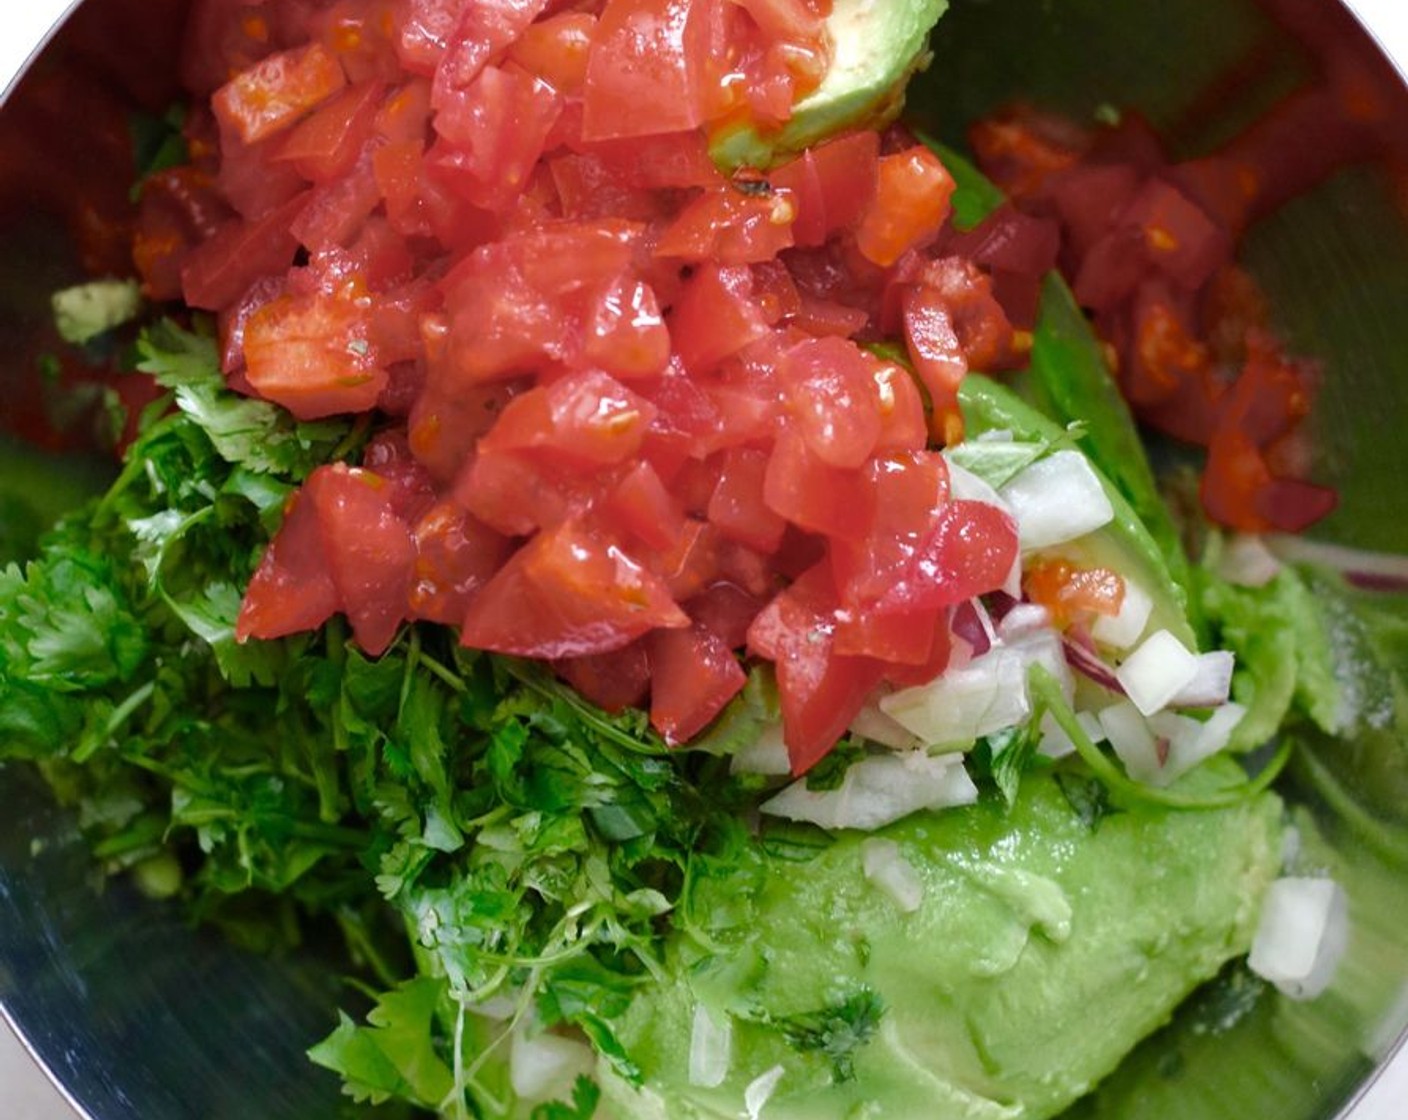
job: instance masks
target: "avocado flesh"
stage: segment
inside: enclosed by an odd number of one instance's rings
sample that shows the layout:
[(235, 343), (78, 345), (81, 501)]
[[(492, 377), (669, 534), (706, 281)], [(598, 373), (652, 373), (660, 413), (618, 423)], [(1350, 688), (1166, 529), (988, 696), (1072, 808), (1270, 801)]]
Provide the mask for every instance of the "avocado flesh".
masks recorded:
[(927, 36), (949, 5), (947, 0), (836, 0), (826, 25), (833, 41), (833, 61), (819, 86), (795, 105), (791, 119), (777, 132), (761, 133), (748, 124), (726, 129), (711, 137), (710, 150), (716, 163), (728, 169), (747, 167), (763, 169), (822, 140), (854, 127), (884, 125), (900, 113), (906, 79), (928, 62)]
[[(709, 956), (677, 933), (666, 982), (635, 1000), (619, 1034), (645, 1079), (639, 1091), (604, 1069), (605, 1115), (620, 1120), (698, 1120), (746, 1115), (745, 1091), (754, 1079), (781, 1064), (784, 1072), (761, 1115), (764, 1120), (916, 1120), (1038, 1120), (1058, 1113), (1110, 1072), (1137, 1041), (1164, 1023), (1184, 998), (1229, 959), (1248, 951), (1264, 889), (1278, 873), (1281, 847), (1281, 804), (1269, 793), (1222, 811), (1180, 812), (1139, 805), (1106, 816), (1093, 831), (1076, 814), (1053, 776), (1028, 777), (1013, 808), (991, 798), (969, 808), (912, 816), (873, 835), (896, 843), (925, 886), (919, 909), (907, 914), (861, 871), (865, 834), (848, 833), (808, 863), (769, 861), (738, 942)], [(830, 1007), (863, 989), (878, 995), (885, 1009), (873, 1034), (852, 1052), (854, 1078), (837, 1081), (831, 1056), (793, 1049), (773, 1021)], [(700, 1005), (732, 1027), (731, 1064), (715, 1089), (690, 1084), (689, 1055), (696, 1010)], [(1194, 778), (1226, 783), (1236, 764), (1216, 763)], [(719, 887), (719, 911), (737, 912), (738, 898)], [(709, 912), (708, 892), (692, 912)]]

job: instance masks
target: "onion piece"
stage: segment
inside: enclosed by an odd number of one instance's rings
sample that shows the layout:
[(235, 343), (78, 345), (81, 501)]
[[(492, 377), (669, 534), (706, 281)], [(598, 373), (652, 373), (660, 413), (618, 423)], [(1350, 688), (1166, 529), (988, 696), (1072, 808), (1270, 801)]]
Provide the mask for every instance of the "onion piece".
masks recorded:
[(1153, 599), (1142, 586), (1127, 578), (1123, 578), (1124, 593), (1119, 610), (1115, 615), (1099, 615), (1091, 628), (1091, 636), (1097, 641), (1116, 650), (1128, 649), (1137, 643), (1147, 627), (1153, 608)]
[(1021, 659), (1025, 670), (1035, 664), (1042, 665), (1056, 681), (1065, 700), (1070, 704), (1075, 694), (1075, 682), (1065, 656), (1062, 638), (1055, 630), (1048, 628), (1027, 631), (1009, 641), (1004, 648)]
[(1130, 701), (1126, 700), (1102, 709), (1097, 716), (1104, 734), (1131, 778), (1149, 785), (1160, 786), (1167, 784), (1163, 770), (1163, 761), (1158, 742), (1143, 715)]
[[(1040, 739), (1038, 745), (1038, 752), (1051, 759), (1061, 759), (1076, 753), (1075, 744), (1056, 720), (1050, 711), (1044, 713), (1039, 724)], [(1081, 710), (1073, 713), (1082, 730), (1093, 744), (1102, 741), (1107, 737), (1095, 713)]]
[(1093, 651), (1067, 636), (1063, 642), (1063, 651), (1066, 659), (1072, 668), (1102, 687), (1119, 696), (1124, 696), (1124, 690), (1116, 676), (1114, 668), (1107, 664)]
[(923, 746), (919, 739), (902, 725), (883, 712), (878, 705), (878, 701), (872, 701), (863, 706), (851, 722), (849, 730), (853, 733), (883, 746), (902, 751), (914, 750)]
[(967, 643), (971, 649), (971, 656), (976, 657), (986, 653), (996, 641), (997, 635), (992, 619), (987, 610), (979, 599), (974, 598), (961, 603), (955, 608), (951, 625), (953, 634)]
[(1349, 926), (1347, 899), (1343, 890), (1334, 880), (1288, 877), (1275, 880), (1268, 890), (1248, 960), (1249, 967), (1289, 997), (1300, 1000), (1314, 999), (1329, 986), (1348, 942)]
[(732, 1057), (732, 1020), (725, 1012), (722, 1025), (718, 1024), (703, 1004), (696, 1004), (690, 1040), (688, 1080), (691, 1085), (712, 1089), (723, 1083), (729, 1073)]
[(1310, 564), (1329, 568), (1338, 572), (1351, 582), (1363, 587), (1384, 590), (1408, 590), (1408, 555), (1373, 552), (1287, 534), (1276, 534), (1265, 537), (1265, 542), (1272, 553), (1285, 562)]
[(783, 1064), (778, 1064), (761, 1074), (748, 1084), (744, 1092), (744, 1106), (747, 1120), (760, 1120), (763, 1109), (771, 1098), (785, 1073)]
[(924, 898), (924, 884), (915, 868), (905, 857), (896, 841), (874, 837), (866, 839), (861, 846), (862, 870), (866, 878), (887, 894), (902, 912), (910, 913), (918, 910)]
[(1024, 721), (1030, 712), (1026, 680), (1026, 660), (1001, 645), (960, 668), (951, 669), (929, 683), (891, 693), (879, 700), (880, 709), (928, 745), (968, 747), (980, 737)]
[(1197, 657), (1167, 630), (1159, 630), (1143, 641), (1115, 672), (1116, 677), (1131, 702), (1146, 716), (1165, 708), (1173, 698), (1196, 677), (1199, 666)]
[(812, 823), (824, 828), (874, 830), (917, 811), (971, 804), (977, 800), (978, 792), (958, 755), (930, 756), (921, 751), (872, 755), (851, 764), (838, 788), (824, 791), (809, 790), (804, 778), (792, 783), (759, 807), (762, 813)]
[(1217, 561), (1217, 574), (1230, 583), (1248, 587), (1262, 587), (1275, 578), (1283, 566), (1281, 562), (1267, 546), (1263, 537), (1251, 534), (1236, 534), (1227, 541)]
[(510, 1079), (515, 1095), (527, 1102), (545, 1101), (568, 1093), (579, 1075), (589, 1075), (595, 1064), (595, 1053), (585, 1042), (546, 1032), (530, 1035), (529, 1028), (521, 1026), (513, 1031), (510, 1044), (509, 1065)]
[(1169, 784), (1227, 746), (1233, 730), (1247, 711), (1240, 705), (1229, 703), (1218, 708), (1208, 720), (1202, 721), (1167, 711), (1158, 713), (1148, 719), (1149, 728), (1157, 738), (1167, 741), (1167, 753), (1161, 768), (1163, 777), (1155, 784), (1164, 785)]
[(1069, 449), (1055, 452), (1035, 462), (1020, 472), (999, 491), (1001, 497), (1012, 509), (1017, 519), (1021, 551), (1027, 552), (1060, 544), (1086, 535), (1111, 522), (1114, 517), (1113, 508), (1101, 482), (1083, 454)]
[(785, 776), (791, 773), (790, 757), (784, 740), (782, 723), (777, 722), (767, 725), (753, 743), (742, 748), (733, 755), (730, 761), (730, 774), (746, 773), (768, 776)]
[(1169, 700), (1168, 707), (1214, 708), (1225, 704), (1228, 700), (1235, 663), (1235, 655), (1229, 651), (1217, 650), (1197, 655), (1198, 668), (1195, 677)]
[(993, 486), (977, 475), (955, 462), (950, 455), (944, 453), (943, 457), (948, 470), (950, 497), (955, 500), (977, 501), (998, 507), (1015, 518), (1015, 514), (1011, 507)]
[(997, 625), (997, 636), (1004, 641), (1011, 641), (1036, 631), (1049, 630), (1052, 624), (1051, 614), (1047, 608), (1035, 603), (1024, 602), (1014, 605), (1003, 617)]

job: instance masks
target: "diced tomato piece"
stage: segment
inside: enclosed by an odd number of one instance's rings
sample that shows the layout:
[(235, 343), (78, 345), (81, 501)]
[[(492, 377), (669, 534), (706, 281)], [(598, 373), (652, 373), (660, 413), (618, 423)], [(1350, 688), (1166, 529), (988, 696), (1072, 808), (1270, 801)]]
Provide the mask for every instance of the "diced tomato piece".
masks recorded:
[(250, 638), (273, 639), (318, 628), (339, 609), (339, 595), (332, 578), (314, 501), (303, 491), (293, 493), (285, 507), (282, 525), (266, 550), (244, 596), (236, 624), (236, 638), (242, 642)]
[(907, 349), (915, 370), (928, 393), (933, 413), (931, 423), (940, 442), (949, 443), (962, 436), (961, 418), (956, 406), (958, 387), (969, 369), (947, 305), (939, 290), (927, 285), (919, 285), (908, 290), (903, 298), (903, 325)]
[(935, 607), (947, 607), (1003, 587), (1018, 557), (1017, 526), (1009, 514), (995, 506), (978, 501), (955, 500), (941, 507), (928, 537), (916, 552), (911, 570), (896, 581), (875, 607), (882, 611), (919, 611)]
[(897, 613), (877, 612), (864, 609), (842, 609), (838, 611), (835, 633), (835, 651), (841, 655), (873, 658), (890, 666), (917, 666), (929, 663), (933, 653), (935, 637), (945, 611), (936, 607), (920, 611)]
[(453, 497), (477, 518), (505, 536), (527, 536), (543, 528), (561, 523), (590, 501), (576, 501), (572, 488), (544, 465), (516, 452), (479, 449), (457, 477)]
[(878, 177), (879, 135), (871, 129), (847, 135), (810, 148), (797, 158), (769, 173), (772, 186), (790, 191), (795, 199), (797, 214), (793, 229), (796, 244), (803, 246), (821, 246), (834, 233), (852, 226), (869, 205), (875, 192)]
[(459, 625), (474, 595), (496, 572), (511, 551), (508, 539), (478, 521), (452, 501), (439, 501), (428, 510), (414, 523), (413, 536), (416, 553), (413, 583), (409, 592), (408, 605), (412, 616), (451, 625)]
[(402, 144), (415, 141), (423, 147), (429, 138), (431, 111), (430, 100), (431, 92), (429, 82), (419, 78), (413, 78), (386, 95), (375, 119), (374, 130), (376, 135), (390, 144)]
[(219, 227), (214, 235), (191, 251), (181, 268), (182, 291), (186, 303), (193, 307), (208, 310), (220, 310), (232, 304), (244, 294), (256, 280), (270, 274), (280, 275), (289, 268), (298, 243), (288, 228), (310, 198), (304, 193), (258, 221), (250, 222), (237, 218)]
[(748, 648), (774, 662), (786, 743), (794, 775), (802, 775), (827, 754), (847, 729), (885, 673), (883, 663), (871, 659), (841, 655), (835, 651), (836, 599), (829, 575), (821, 565), (808, 572), (774, 598), (755, 619), (748, 633)]
[(586, 361), (616, 376), (629, 379), (655, 377), (665, 370), (670, 358), (670, 337), (653, 290), (643, 281), (622, 276), (606, 288), (595, 301), (584, 326), (584, 357)]
[(598, 20), (590, 13), (569, 11), (543, 19), (529, 26), (510, 48), (509, 57), (529, 72), (546, 81), (561, 94), (573, 97), (580, 96), (585, 84), (590, 53)]
[(396, 516), (409, 525), (415, 524), (436, 501), (436, 491), (433, 478), (422, 464), (415, 460), (404, 433), (397, 429), (389, 428), (377, 434), (368, 444), (362, 456), (362, 467), (373, 473), (385, 483), (387, 500)]
[(318, 468), (305, 485), (305, 492), (316, 509), (331, 578), (359, 645), (372, 657), (384, 651), (404, 619), (415, 568), (416, 548), (406, 524), (394, 513), (389, 485), (374, 472), (335, 464)]
[(855, 540), (867, 533), (875, 508), (875, 493), (861, 470), (831, 466), (811, 452), (800, 435), (787, 430), (780, 436), (768, 461), (764, 492), (767, 507), (799, 528), (840, 540)]
[(254, 144), (285, 129), (340, 90), (345, 82), (345, 76), (335, 56), (319, 42), (274, 54), (238, 74), (214, 94), (211, 105), (222, 125), (234, 129), (246, 144)]
[(338, 0), (331, 7), (315, 15), (314, 20), (322, 41), (339, 60), (350, 81), (357, 83), (395, 80), (403, 74), (396, 52), (396, 19), (400, 5), (399, 0)]
[(746, 183), (729, 183), (705, 192), (687, 205), (661, 234), (655, 249), (657, 255), (691, 262), (710, 261), (726, 266), (769, 261), (793, 244), (792, 224), (796, 214), (796, 203), (791, 191), (773, 189), (764, 182), (759, 182), (761, 193), (751, 193), (745, 189)]
[(659, 574), (676, 600), (682, 601), (697, 595), (718, 578), (720, 573), (721, 536), (714, 526), (696, 518), (686, 518), (680, 535), (669, 547), (656, 553), (652, 559), (652, 569)]
[(952, 661), (953, 653), (953, 635), (950, 625), (950, 611), (940, 611), (933, 629), (929, 657), (921, 663), (907, 664), (892, 662), (887, 665), (884, 672), (884, 680), (893, 687), (899, 689), (922, 685), (931, 682), (947, 669)]
[(481, 71), (476, 79), (435, 115), (435, 127), (443, 141), (432, 149), (429, 157), (435, 165), (454, 174), (462, 195), (473, 205), (491, 211), (505, 211), (524, 190), (562, 106), (560, 97), (547, 83), (516, 66), (500, 67), (488, 66)]
[(387, 380), (370, 341), (368, 303), (364, 300), (316, 293), (304, 296), (283, 295), (253, 313), (245, 327), (244, 350), (249, 382), (260, 395), (283, 406), (304, 420), (346, 412), (359, 412), (373, 408)]
[(710, 585), (697, 595), (691, 597), (685, 605), (687, 612), (697, 624), (710, 630), (720, 638), (725, 646), (731, 649), (740, 649), (746, 644), (748, 631), (753, 620), (766, 604), (767, 600), (730, 581), (723, 580)]
[(786, 387), (791, 415), (810, 452), (830, 467), (859, 468), (870, 456), (880, 436), (882, 424), (875, 369), (879, 363), (846, 339), (825, 338), (803, 341), (785, 354), (777, 372)]
[(325, 183), (351, 170), (371, 135), (383, 91), (380, 82), (368, 82), (347, 88), (293, 128), (280, 142), (273, 157), (279, 161), (292, 163), (301, 176), (315, 183)]
[(928, 433), (923, 400), (913, 376), (908, 370), (894, 362), (877, 362), (873, 369), (880, 420), (880, 432), (873, 451), (877, 456), (893, 452), (920, 450), (928, 444)]
[(1075, 621), (1090, 622), (1097, 615), (1113, 616), (1119, 613), (1125, 594), (1125, 582), (1116, 572), (1102, 567), (1080, 567), (1066, 560), (1046, 559), (1029, 565), (1023, 576), (1023, 587), (1028, 600), (1047, 608), (1055, 625), (1062, 630)]
[(290, 225), (290, 230), (306, 248), (314, 252), (352, 244), (381, 200), (371, 160), (363, 159), (351, 172), (314, 189), (307, 204)]
[(650, 463), (639, 460), (611, 490), (602, 508), (604, 514), (623, 532), (634, 537), (653, 550), (667, 550), (679, 540), (685, 529), (684, 514), (680, 503), (667, 489)]
[(460, 101), (481, 75), (487, 64), (507, 50), (547, 5), (547, 0), (460, 0), (458, 20), (453, 33), (448, 39), (444, 53), (437, 63), (432, 86), (432, 106), (437, 111), (436, 128), (455, 139), (452, 131), (447, 133), (442, 126), (443, 118), (457, 116)]
[(607, 0), (601, 12), (587, 68), (584, 90), (583, 138), (590, 141), (694, 130), (702, 122), (699, 85), (705, 27), (697, 0)]
[(948, 216), (954, 182), (936, 155), (920, 144), (906, 150), (879, 158), (877, 184), (874, 196), (862, 214), (855, 232), (856, 244), (865, 257), (884, 268), (893, 265), (907, 251), (935, 237)]
[[(991, 372), (1015, 366), (1017, 356), (1012, 325), (994, 294), (992, 280), (969, 260), (948, 256), (927, 264), (922, 272), (923, 288), (931, 290), (948, 311), (965, 364), (970, 368)], [(913, 306), (914, 302), (906, 302), (906, 312)]]
[(480, 442), (481, 451), (534, 451), (554, 463), (579, 468), (619, 463), (635, 455), (656, 412), (653, 405), (600, 370), (566, 375), (545, 387), (534, 388), (511, 400), (498, 420)]
[(725, 536), (766, 553), (774, 551), (780, 543), (786, 527), (784, 518), (769, 508), (763, 497), (769, 461), (768, 452), (747, 448), (733, 448), (723, 453), (722, 472), (708, 505), (708, 519)]
[(651, 682), (651, 669), (647, 650), (649, 635), (620, 649), (608, 652), (561, 659), (554, 663), (555, 670), (587, 700), (609, 713), (615, 713), (629, 707), (640, 707), (647, 699)]
[(651, 723), (671, 745), (686, 743), (705, 728), (746, 683), (746, 677), (734, 653), (715, 632), (696, 623), (688, 628), (656, 630), (648, 639), (651, 679)]
[(461, 642), (475, 648), (551, 660), (607, 652), (620, 648), (656, 627), (688, 627), (689, 620), (670, 595), (662, 581), (628, 555), (617, 543), (577, 521), (567, 521), (534, 537), (505, 564), (472, 603), (462, 625)]
[(458, 28), (461, 12), (465, 5), (464, 0), (405, 0), (405, 9), (400, 22), (397, 52), (403, 66), (412, 72), (428, 77), (432, 75), (448, 50)]
[(700, 266), (685, 284), (668, 318), (669, 330), (676, 352), (687, 371), (696, 376), (705, 373), (749, 344), (767, 335), (769, 330), (761, 309), (753, 296), (753, 279), (750, 270), (742, 266), (722, 266), (706, 263)]

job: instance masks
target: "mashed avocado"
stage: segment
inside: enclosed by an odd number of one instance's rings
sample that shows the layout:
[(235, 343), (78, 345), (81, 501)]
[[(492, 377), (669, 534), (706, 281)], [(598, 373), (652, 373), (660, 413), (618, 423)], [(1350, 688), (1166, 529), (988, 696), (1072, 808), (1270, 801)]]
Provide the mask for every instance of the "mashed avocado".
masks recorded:
[[(1029, 778), (1012, 809), (992, 798), (970, 808), (909, 817), (872, 836), (847, 833), (806, 863), (764, 857), (743, 917), (737, 883), (722, 880), (696, 898), (694, 912), (732, 915), (733, 934), (675, 936), (669, 977), (656, 992), (634, 1001), (620, 1034), (645, 1081), (640, 1091), (605, 1070), (606, 1115), (622, 1120), (757, 1117), (773, 1120), (942, 1117), (957, 1120), (1035, 1120), (1058, 1113), (1113, 1069), (1132, 1044), (1162, 1024), (1192, 989), (1249, 947), (1263, 893), (1281, 865), (1281, 805), (1271, 794), (1219, 811), (1189, 813), (1137, 806), (1092, 821), (1051, 775)], [(866, 876), (865, 855), (878, 841), (895, 844), (904, 875), (923, 889), (916, 899)], [(1228, 764), (1210, 765), (1208, 779), (1225, 778)]]

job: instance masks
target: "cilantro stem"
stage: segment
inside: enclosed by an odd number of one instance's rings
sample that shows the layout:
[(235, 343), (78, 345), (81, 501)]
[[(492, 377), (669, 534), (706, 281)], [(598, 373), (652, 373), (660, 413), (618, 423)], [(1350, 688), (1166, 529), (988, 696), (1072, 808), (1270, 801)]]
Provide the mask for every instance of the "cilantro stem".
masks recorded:
[(534, 667), (517, 659), (501, 657), (500, 662), (509, 674), (525, 686), (550, 700), (561, 700), (592, 730), (623, 749), (637, 755), (656, 756), (669, 752), (663, 741), (652, 736), (642, 740), (624, 731), (604, 718), (572, 689), (548, 679)]
[(155, 680), (144, 683), (133, 691), (113, 710), (105, 724), (101, 735), (95, 735), (85, 739), (73, 751), (72, 760), (79, 764), (87, 762), (93, 754), (111, 739), (142, 704), (151, 698), (155, 689)]
[(1256, 777), (1227, 790), (1208, 794), (1189, 794), (1143, 784), (1128, 777), (1088, 737), (1061, 693), (1058, 683), (1042, 665), (1033, 664), (1029, 673), (1029, 686), (1039, 706), (1049, 712), (1074, 745), (1078, 754), (1095, 776), (1113, 791), (1135, 800), (1179, 810), (1205, 810), (1235, 806), (1261, 793), (1275, 781), (1291, 757), (1294, 743), (1288, 738), (1283, 739), (1274, 756)]

